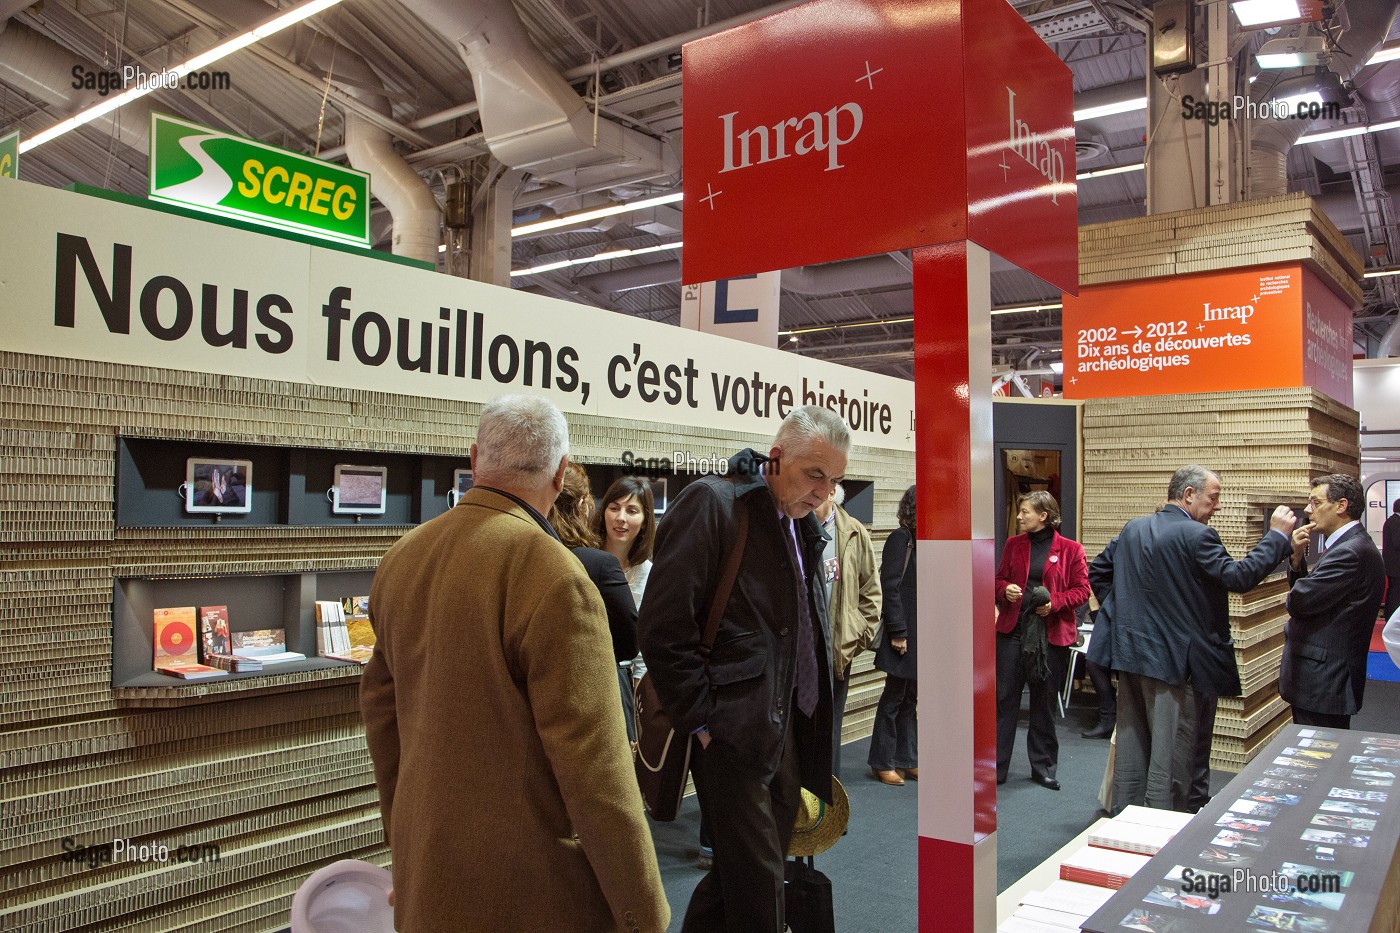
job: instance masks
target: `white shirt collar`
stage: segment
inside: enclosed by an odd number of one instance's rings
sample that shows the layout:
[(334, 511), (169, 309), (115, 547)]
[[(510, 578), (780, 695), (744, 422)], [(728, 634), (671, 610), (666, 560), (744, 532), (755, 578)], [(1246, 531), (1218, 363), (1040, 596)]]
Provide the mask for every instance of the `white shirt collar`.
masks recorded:
[(1324, 535), (1322, 539), (1322, 547), (1325, 549), (1330, 547), (1353, 527), (1359, 524), (1359, 520), (1352, 520), (1344, 525), (1331, 535)]

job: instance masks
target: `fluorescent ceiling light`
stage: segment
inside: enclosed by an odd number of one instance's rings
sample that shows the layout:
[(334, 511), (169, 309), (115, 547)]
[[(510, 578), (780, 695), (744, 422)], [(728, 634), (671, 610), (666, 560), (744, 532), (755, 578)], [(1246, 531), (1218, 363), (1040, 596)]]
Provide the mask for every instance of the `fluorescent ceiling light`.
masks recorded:
[(1299, 20), (1302, 16), (1297, 0), (1233, 0), (1231, 5), (1242, 27), (1250, 27)]
[(1368, 133), (1377, 133), (1400, 128), (1400, 120), (1393, 120), (1382, 123), (1369, 125), (1356, 124), (1336, 129), (1301, 136), (1296, 142), (1300, 144), (1331, 140)]
[(1318, 90), (1307, 90), (1285, 96), (1281, 96), (1276, 99), (1291, 111), (1295, 112), (1300, 104), (1324, 104), (1322, 93)]
[(1036, 312), (1060, 309), (1062, 308), (1062, 303), (1047, 303), (1001, 308), (993, 308), (990, 313), (994, 315), (1027, 312)]
[(1074, 111), (1073, 118), (1076, 123), (1082, 121), (1101, 117), (1147, 109), (1148, 100), (1145, 96)]
[(683, 198), (683, 192), (676, 192), (670, 194), (576, 213), (515, 227), (510, 231), (513, 237), (535, 233), (610, 216), (680, 202)]
[(1263, 45), (1255, 56), (1258, 66), (1262, 69), (1283, 69), (1327, 64), (1331, 58), (1331, 51), (1328, 47), (1327, 40), (1320, 36), (1301, 36), (1271, 39)]
[(1093, 178), (1135, 172), (1145, 170), (1145, 164), (1139, 162), (1138, 164), (1119, 166), (1109, 168), (1094, 170), (1077, 174), (1076, 179), (1081, 180)]
[(536, 274), (568, 267), (613, 259), (638, 256), (661, 251), (680, 249), (684, 242), (677, 242), (635, 249), (625, 249), (605, 251), (588, 257), (558, 261), (523, 269), (510, 271), (512, 277)]
[[(261, 40), (338, 4), (342, 0), (309, 0), (237, 37), (231, 39), (172, 68), (167, 69), (165, 73), (181, 78)], [(78, 127), (91, 122), (155, 90), (151, 83), (139, 85), (89, 108), (22, 142), (20, 146), (21, 153), (30, 151)]]
[(1379, 278), (1400, 275), (1400, 269), (1393, 269), (1389, 270), (1383, 270), (1365, 273), (1363, 277), (1366, 278)]
[(1053, 361), (1048, 364), (1050, 369), (1054, 374), (1059, 375), (1063, 374), (1064, 365), (1062, 361)]
[(1367, 61), (1366, 65), (1374, 65), (1396, 60), (1400, 60), (1400, 45), (1380, 49)]

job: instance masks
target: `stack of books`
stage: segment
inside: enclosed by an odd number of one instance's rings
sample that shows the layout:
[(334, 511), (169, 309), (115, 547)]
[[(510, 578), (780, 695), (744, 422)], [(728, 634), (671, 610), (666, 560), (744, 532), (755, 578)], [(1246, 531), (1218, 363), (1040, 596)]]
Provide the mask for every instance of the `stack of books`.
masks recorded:
[(1088, 841), (1091, 846), (1149, 855), (1156, 855), (1191, 819), (1191, 814), (1149, 808), (1132, 805), (1127, 807), (1115, 818), (1100, 820), (1091, 828)]
[[(316, 601), (318, 653), (323, 657), (367, 665), (373, 650), (371, 646), (353, 645), (347, 625), (347, 616), (344, 603), (335, 601)], [(361, 599), (367, 607), (367, 598), (357, 597), (346, 601), (352, 604), (352, 611), (358, 608)]]
[(230, 654), (211, 654), (206, 656), (206, 663), (226, 671), (235, 672), (253, 672), (262, 671), (263, 663), (260, 659)]
[(228, 676), (228, 671), (193, 662), (172, 662), (159, 665), (155, 668), (158, 672), (186, 680), (208, 680)]
[(281, 628), (246, 632), (234, 632), (232, 636), (233, 655), (243, 658), (255, 659), (265, 666), (304, 660), (304, 654), (286, 649), (284, 632)]

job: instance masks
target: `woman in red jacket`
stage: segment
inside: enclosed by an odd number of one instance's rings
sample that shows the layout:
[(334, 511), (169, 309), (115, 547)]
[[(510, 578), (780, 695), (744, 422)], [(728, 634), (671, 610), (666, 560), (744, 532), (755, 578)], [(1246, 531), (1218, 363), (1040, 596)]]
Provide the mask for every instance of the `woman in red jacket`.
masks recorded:
[(1083, 546), (1058, 534), (1060, 510), (1050, 493), (1036, 490), (1019, 498), (1017, 519), (1022, 533), (1007, 540), (996, 576), (997, 630), (997, 761), (998, 785), (1007, 780), (1024, 687), (1030, 685), (1030, 721), (1027, 744), (1032, 780), (1054, 791), (1061, 788), (1056, 776), (1058, 743), (1055, 726), (1055, 696), (1065, 678), (1070, 646), (1077, 640), (1076, 608), (1088, 601), (1090, 592)]

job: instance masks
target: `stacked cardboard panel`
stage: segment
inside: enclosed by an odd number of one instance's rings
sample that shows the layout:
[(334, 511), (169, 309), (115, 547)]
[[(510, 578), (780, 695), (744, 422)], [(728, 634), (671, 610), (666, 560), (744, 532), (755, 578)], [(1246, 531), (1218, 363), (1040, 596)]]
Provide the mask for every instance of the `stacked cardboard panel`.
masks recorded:
[[(1357, 474), (1359, 466), (1358, 419), (1356, 412), (1309, 388), (1087, 401), (1084, 410), (1084, 478), (1083, 539), (1091, 560), (1130, 518), (1150, 513), (1163, 505), (1169, 475), (1180, 466), (1197, 462), (1219, 473), (1223, 482), (1222, 507), (1211, 521), (1229, 552), (1239, 559), (1267, 532), (1266, 516), (1277, 504), (1304, 504), (1312, 477), (1333, 472)], [(1211, 766), (1236, 772), (1290, 719), (1290, 708), (1278, 697), (1277, 684), (1285, 620), (1286, 575), (1278, 571), (1253, 591), (1229, 598), (1231, 625), (1244, 691), (1243, 698), (1220, 700)]]
[[(0, 629), (6, 640), (0, 659), (0, 888), (0, 930), (285, 930), (292, 893), (315, 869), (347, 856), (387, 865), (371, 766), (358, 713), (358, 666), (241, 680), (145, 688), (112, 689), (113, 593), (122, 577), (203, 577), (371, 570), (403, 529), (364, 526), (240, 528), (116, 528), (114, 502), (117, 441), (120, 436), (466, 456), (480, 408), (471, 403), (0, 352)], [(619, 462), (625, 450), (644, 458), (670, 457), (676, 449), (723, 457), (744, 444), (765, 448), (770, 438), (574, 415), (570, 420), (574, 455), (585, 462)], [(848, 472), (877, 480), (876, 514), (891, 528), (899, 494), (912, 479), (912, 457), (855, 448)], [(88, 862), (75, 856), (78, 846), (109, 847), (117, 839), (169, 848), (171, 861)], [(857, 728), (870, 729), (858, 705), (873, 705), (870, 672), (853, 689)], [(175, 862), (178, 845), (219, 848), (217, 861)]]
[(1080, 285), (1106, 284), (1164, 276), (1302, 261), (1358, 306), (1361, 302), (1360, 280), (1363, 269), (1361, 258), (1328, 218), (1306, 194), (1289, 195), (1080, 227)]

